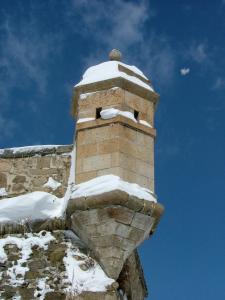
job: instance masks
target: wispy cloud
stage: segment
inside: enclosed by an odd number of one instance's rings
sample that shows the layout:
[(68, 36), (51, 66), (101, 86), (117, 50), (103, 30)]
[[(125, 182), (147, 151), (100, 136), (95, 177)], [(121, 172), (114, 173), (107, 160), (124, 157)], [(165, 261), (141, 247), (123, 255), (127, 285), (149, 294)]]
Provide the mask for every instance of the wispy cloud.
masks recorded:
[(7, 89), (17, 86), (23, 87), (31, 83), (35, 84), (39, 92), (44, 93), (46, 89), (47, 81), (47, 74), (45, 65), (50, 58), (54, 49), (55, 37), (43, 34), (42, 34), (31, 20), (22, 24), (18, 27), (17, 23), (11, 19), (6, 19), (2, 25), (1, 23), (1, 30), (3, 37), (1, 41), (2, 46), (0, 50), (1, 56), (0, 62), (1, 80)]
[(32, 11), (30, 11), (30, 15), (18, 20), (14, 15), (5, 15), (0, 21), (0, 36), (1, 40), (0, 49), (0, 128), (0, 135), (8, 136), (13, 134), (13, 131), (16, 127), (16, 121), (13, 121), (7, 117), (7, 111), (11, 108), (15, 101), (19, 101), (18, 97), (15, 97), (15, 90), (32, 92), (29, 103), (26, 104), (26, 109), (30, 107), (33, 111), (34, 106), (32, 103), (34, 97), (38, 94), (43, 95), (46, 91), (48, 80), (48, 71), (47, 67), (52, 58), (59, 47), (59, 36), (44, 32), (41, 29), (40, 22)]
[(8, 138), (13, 136), (14, 134), (14, 130), (17, 125), (13, 119), (7, 118), (5, 118), (0, 112), (0, 146), (4, 138)]
[(146, 35), (146, 22), (150, 20), (157, 14), (150, 6), (149, 1), (143, 0), (136, 2), (130, 2), (123, 0), (116, 0), (109, 4), (108, 1), (95, 0), (91, 1), (81, 0), (72, 0), (73, 11), (69, 13), (71, 19), (75, 22), (78, 16), (82, 22), (75, 27), (76, 32), (82, 32), (90, 41), (93, 37), (99, 46), (97, 49), (92, 49), (92, 53), (86, 59), (86, 63), (90, 65), (98, 62), (100, 57), (104, 57), (106, 52), (114, 48), (119, 48), (124, 54), (125, 59), (128, 63), (131, 62), (138, 65), (142, 64), (159, 83), (169, 83), (173, 77), (175, 58), (174, 52), (167, 38), (155, 33), (153, 29)]
[(94, 36), (96, 40), (107, 45), (109, 47), (117, 47), (122, 50), (134, 43), (142, 41), (143, 39), (142, 29), (145, 22), (148, 18), (148, 1), (141, 1), (137, 3), (128, 2), (123, 0), (116, 0), (109, 5), (108, 1), (94, 0), (90, 1), (82, 0), (72, 0), (73, 10), (71, 17), (79, 15), (83, 24), (78, 25), (76, 29), (79, 31), (82, 27), (82, 34), (86, 33), (89, 37)]
[(198, 43), (200, 44), (195, 44), (191, 46), (189, 50), (189, 54), (192, 59), (198, 63), (201, 63), (206, 62), (207, 58), (208, 60), (209, 58), (207, 51), (208, 51), (206, 43)]
[(225, 87), (225, 78), (220, 77), (216, 78), (216, 79), (213, 85), (213, 89), (216, 90), (224, 89)]

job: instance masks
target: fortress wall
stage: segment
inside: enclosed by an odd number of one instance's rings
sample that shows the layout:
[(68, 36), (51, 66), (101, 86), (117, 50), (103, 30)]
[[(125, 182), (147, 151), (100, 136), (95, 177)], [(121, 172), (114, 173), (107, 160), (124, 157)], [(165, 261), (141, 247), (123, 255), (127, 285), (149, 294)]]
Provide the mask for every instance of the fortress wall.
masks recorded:
[[(8, 197), (12, 197), (35, 191), (44, 191), (53, 193), (58, 197), (62, 197), (66, 191), (70, 169), (71, 158), (70, 153), (72, 150), (72, 145), (67, 146), (57, 146), (53, 148), (46, 148), (36, 149), (32, 147), (32, 150), (22, 151), (16, 151), (13, 149), (9, 149), (1, 150), (0, 155), (0, 189), (5, 188), (7, 195), (0, 195), (0, 199)], [(61, 183), (61, 186), (56, 189), (55, 191), (48, 187), (42, 187), (48, 180), (50, 176), (55, 180)]]

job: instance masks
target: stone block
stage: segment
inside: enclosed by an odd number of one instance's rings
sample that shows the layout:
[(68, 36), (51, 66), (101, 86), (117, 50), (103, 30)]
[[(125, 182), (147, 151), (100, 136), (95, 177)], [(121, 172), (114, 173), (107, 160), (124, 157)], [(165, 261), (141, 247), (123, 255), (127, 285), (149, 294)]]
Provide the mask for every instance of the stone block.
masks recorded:
[(88, 157), (83, 159), (83, 171), (85, 172), (94, 171), (100, 169), (110, 168), (111, 166), (111, 155), (109, 154), (101, 154), (103, 155), (99, 155)]
[(134, 227), (133, 226), (130, 230), (129, 234), (127, 238), (130, 240), (135, 242), (137, 246), (140, 242), (144, 241), (143, 240), (143, 236), (145, 236), (145, 232), (144, 231)]
[[(97, 171), (97, 176), (100, 176), (112, 174), (120, 177), (123, 178), (123, 169), (120, 167), (111, 167), (113, 168), (109, 168)], [(113, 159), (112, 161), (112, 166), (113, 164)], [(115, 161), (114, 162), (115, 164)]]
[(37, 158), (37, 168), (43, 169), (47, 169), (45, 168), (49, 169), (50, 168), (51, 156), (41, 156)]
[[(96, 209), (94, 209), (90, 211), (75, 211), (74, 215), (73, 215), (75, 219), (79, 221), (80, 223), (84, 225), (89, 224), (97, 224), (103, 219), (99, 218), (99, 211)], [(101, 217), (105, 217), (103, 216), (101, 215)]]
[(67, 298), (73, 300), (121, 300), (120, 296), (116, 291), (112, 292), (106, 291), (108, 292), (84, 292), (81, 294), (71, 298)]
[(124, 251), (121, 251), (121, 248), (120, 248), (113, 246), (111, 247), (97, 247), (95, 248), (95, 252), (98, 256), (99, 258), (103, 259), (108, 258), (112, 259), (115, 258), (119, 259), (123, 259)]
[(0, 187), (6, 187), (7, 185), (7, 178), (6, 174), (2, 173), (0, 173)]
[(26, 176), (22, 175), (17, 175), (13, 178), (12, 182), (15, 183), (23, 183), (27, 180)]
[(77, 159), (85, 158), (86, 157), (93, 156), (98, 154), (97, 148), (97, 144), (96, 143), (85, 145), (79, 145), (78, 143), (76, 151)]
[(117, 138), (109, 139), (103, 141), (97, 144), (98, 146), (98, 154), (106, 154), (116, 152), (120, 151), (119, 150), (119, 144), (120, 140), (117, 136)]
[(116, 220), (117, 222), (129, 225), (132, 221), (134, 213), (129, 209), (125, 207), (119, 206), (113, 206), (115, 207), (110, 207), (102, 209), (102, 211), (106, 212), (108, 216), (109, 217)]
[(80, 109), (78, 113), (78, 120), (82, 118), (95, 118), (96, 116), (96, 111), (94, 107), (89, 107), (87, 108), (82, 108), (82, 110)]
[(17, 183), (13, 185), (12, 188), (12, 192), (18, 194), (23, 193), (27, 191), (23, 184), (19, 183)]
[(114, 233), (119, 236), (123, 238), (128, 238), (132, 229), (131, 228), (130, 226), (120, 223), (117, 223), (116, 229), (115, 229)]
[(132, 108), (133, 109), (138, 111), (139, 112), (143, 112), (143, 113), (147, 112), (149, 107), (151, 107), (151, 102), (145, 99), (130, 92), (129, 91), (125, 91), (124, 100), (125, 100), (125, 104)]
[(149, 231), (151, 227), (153, 223), (153, 222), (152, 218), (150, 216), (146, 215), (136, 212), (132, 221), (131, 226), (142, 230), (147, 231), (149, 228)]
[(92, 172), (87, 172), (76, 174), (76, 184), (78, 184), (84, 182), (85, 182), (94, 178), (97, 176), (97, 172), (95, 171), (90, 171)]
[(8, 172), (10, 171), (12, 166), (12, 162), (10, 160), (6, 159), (0, 159), (0, 171), (3, 172)]

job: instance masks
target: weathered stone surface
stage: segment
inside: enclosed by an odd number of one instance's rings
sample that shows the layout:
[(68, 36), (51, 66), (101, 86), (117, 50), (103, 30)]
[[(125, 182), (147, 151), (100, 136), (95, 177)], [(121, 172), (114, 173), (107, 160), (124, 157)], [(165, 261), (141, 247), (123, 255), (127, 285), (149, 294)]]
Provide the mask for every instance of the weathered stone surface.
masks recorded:
[(7, 185), (7, 178), (6, 174), (2, 173), (0, 173), (0, 187), (6, 187)]
[[(14, 244), (7, 244), (4, 248), (7, 258), (4, 264), (0, 264), (0, 276), (1, 280), (0, 285), (0, 300), (10, 299), (14, 299), (15, 296), (21, 296), (21, 300), (32, 300), (42, 297), (46, 300), (77, 299), (98, 299), (115, 300), (120, 299), (117, 292), (119, 286), (117, 282), (113, 282), (108, 286), (106, 286), (104, 292), (86, 292), (79, 280), (76, 273), (74, 275), (74, 280), (78, 280), (78, 286), (70, 294), (71, 287), (71, 283), (68, 279), (68, 274), (65, 267), (64, 259), (67, 255), (68, 249), (74, 249), (76, 254), (76, 255), (71, 258), (78, 261), (80, 269), (84, 272), (88, 272), (96, 267), (96, 262), (90, 255), (89, 251), (86, 247), (83, 242), (78, 239), (71, 231), (55, 231), (51, 233), (55, 239), (49, 242), (47, 247), (44, 248), (40, 247), (36, 243), (32, 248), (32, 252), (25, 262), (23, 262), (22, 267), (27, 268), (25, 271), (25, 275), (15, 273), (15, 271), (13, 276), (10, 268), (19, 264), (20, 264), (19, 260), (21, 257), (21, 249)], [(44, 297), (43, 296), (41, 285), (37, 283), (43, 280), (48, 288), (53, 290), (48, 291)], [(11, 281), (14, 275), (16, 280), (21, 279), (21, 281), (14, 285)], [(11, 235), (18, 238), (24, 238), (26, 234), (24, 235)]]
[(133, 300), (144, 300), (148, 295), (147, 287), (144, 279), (143, 272), (139, 258), (137, 251), (134, 251), (128, 258), (125, 263), (118, 279), (119, 284), (122, 289), (127, 296), (128, 299)]
[[(71, 227), (85, 243), (88, 244), (93, 254), (99, 262), (107, 274), (112, 278), (117, 279), (125, 261), (135, 248), (148, 237), (154, 220), (148, 215), (143, 213), (139, 213), (126, 207), (126, 205), (123, 205), (122, 197), (118, 205), (111, 206), (113, 201), (106, 202), (102, 197), (102, 207), (98, 201), (95, 202), (92, 197), (92, 209), (90, 205), (87, 211), (84, 206), (82, 211), (82, 203), (90, 204), (86, 198), (81, 203), (80, 210), (75, 209), (71, 217), (72, 222)], [(143, 205), (143, 200), (135, 199), (142, 208)], [(113, 192), (111, 192), (110, 196), (113, 200)], [(75, 199), (78, 205), (79, 207), (79, 199)], [(114, 200), (118, 193), (117, 191), (114, 195)]]
[(89, 292), (85, 292), (80, 295), (76, 296), (73, 299), (71, 296), (71, 300), (104, 300), (120, 300), (120, 297), (118, 293), (116, 292), (111, 292), (106, 293), (102, 292), (101, 293), (99, 292), (93, 293)]
[[(4, 151), (0, 156), (0, 187), (5, 187), (8, 193), (7, 197), (11, 197), (35, 191), (44, 191), (52, 193), (58, 197), (62, 197), (66, 191), (70, 169), (71, 158), (69, 152), (72, 150), (70, 146), (65, 146), (59, 149), (55, 148), (47, 150), (43, 149), (43, 151), (37, 152), (18, 153), (15, 157), (11, 150), (6, 150), (7, 156)], [(48, 181), (49, 177), (53, 177), (57, 181), (61, 183), (60, 187), (54, 191), (52, 189), (42, 186)]]

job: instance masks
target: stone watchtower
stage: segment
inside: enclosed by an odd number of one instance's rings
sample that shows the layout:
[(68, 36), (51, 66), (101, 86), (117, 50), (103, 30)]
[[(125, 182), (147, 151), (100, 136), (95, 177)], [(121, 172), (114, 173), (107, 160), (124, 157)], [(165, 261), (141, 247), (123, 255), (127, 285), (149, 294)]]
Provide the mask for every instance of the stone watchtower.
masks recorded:
[[(110, 54), (110, 61), (92, 67), (86, 71), (81, 82), (75, 86), (73, 113), (77, 119), (76, 134), (77, 134), (76, 141), (77, 152), (76, 161), (76, 184), (102, 175), (111, 174), (117, 175), (125, 181), (131, 182), (150, 189), (154, 192), (154, 140), (156, 132), (154, 128), (154, 114), (158, 96), (154, 91), (149, 80), (145, 77), (143, 73), (135, 67), (126, 65), (120, 62), (121, 56), (119, 52), (113, 51)], [(113, 107), (115, 110), (108, 110)]]
[(75, 181), (78, 184), (91, 180), (94, 191), (81, 194), (75, 192), (70, 202), (72, 228), (84, 242), (88, 245), (108, 276), (117, 279), (127, 259), (138, 246), (142, 242), (154, 231), (163, 210), (162, 206), (156, 202), (154, 191), (154, 141), (156, 134), (154, 127), (154, 113), (159, 96), (154, 91), (150, 82), (138, 68), (121, 63), (121, 53), (117, 50), (112, 50), (109, 56), (110, 60), (90, 68), (84, 73), (83, 78), (74, 88), (73, 105), (72, 109), (73, 115), (76, 120), (76, 148)]

